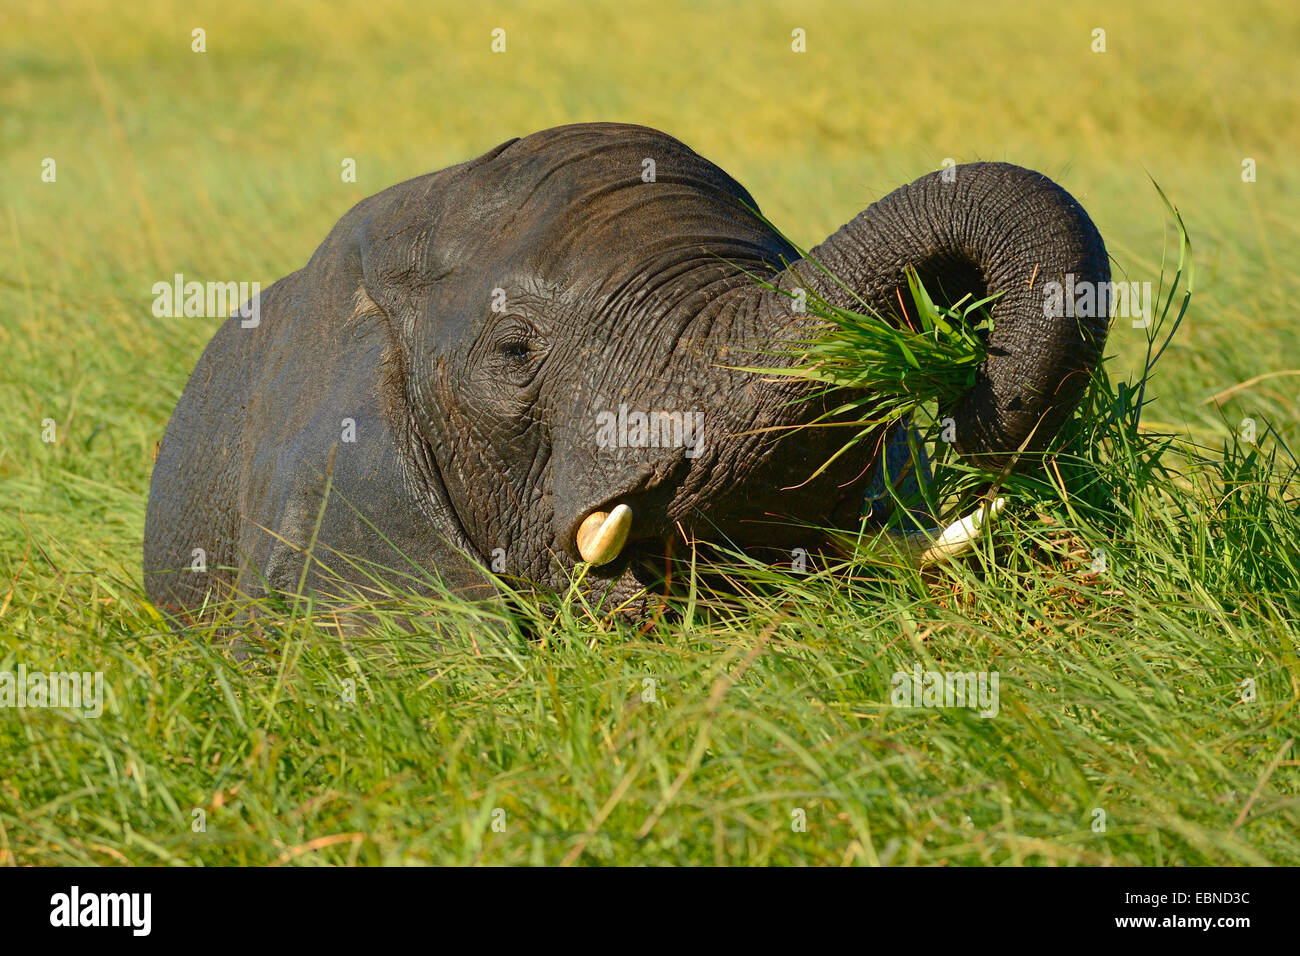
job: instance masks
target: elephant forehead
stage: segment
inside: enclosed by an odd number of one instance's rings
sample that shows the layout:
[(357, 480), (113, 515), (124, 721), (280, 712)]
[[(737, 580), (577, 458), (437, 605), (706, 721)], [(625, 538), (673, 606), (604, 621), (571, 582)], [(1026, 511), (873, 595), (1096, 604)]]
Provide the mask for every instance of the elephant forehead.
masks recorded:
[(658, 131), (642, 127), (617, 124), (579, 124), (540, 132), (513, 142), (495, 154), (482, 170), (496, 174), (505, 182), (526, 196), (550, 196), (567, 202), (627, 186), (674, 182), (688, 187), (698, 195), (711, 194), (727, 200), (729, 204), (754, 205), (752, 198), (732, 177), (676, 139)]
[(479, 238), (481, 246), (506, 244), (525, 256), (531, 265), (550, 274), (568, 267), (575, 275), (596, 274), (591, 265), (615, 267), (621, 264), (638, 268), (661, 259), (707, 256), (776, 262), (791, 251), (757, 215), (752, 197), (730, 176), (670, 136), (646, 128), (608, 124), (587, 124), (545, 131), (512, 143), (481, 168), (473, 181), (467, 182), (467, 201), (480, 221), (491, 224)]

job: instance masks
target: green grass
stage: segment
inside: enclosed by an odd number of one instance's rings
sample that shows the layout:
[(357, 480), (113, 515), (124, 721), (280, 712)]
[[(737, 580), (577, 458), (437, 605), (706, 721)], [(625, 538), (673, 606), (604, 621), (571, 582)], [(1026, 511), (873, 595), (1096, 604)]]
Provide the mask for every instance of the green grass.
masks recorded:
[[(934, 303), (914, 269), (907, 268), (907, 280), (916, 329), (876, 313), (865, 303), (859, 303), (866, 313), (835, 305), (813, 290), (783, 290), (775, 283), (755, 276), (758, 287), (789, 297), (812, 323), (799, 337), (773, 350), (758, 351), (753, 362), (776, 360), (785, 364), (740, 367), (774, 381), (784, 377), (814, 384), (796, 403), (826, 397), (832, 406), (804, 427), (852, 427), (843, 445), (811, 474), (820, 475), (834, 460), (854, 449), (870, 457), (879, 453), (879, 448), (864, 447), (864, 439), (929, 407), (952, 406), (974, 385), (977, 371), (988, 355), (980, 331), (993, 328), (987, 309), (997, 296), (974, 300), (969, 294), (951, 305)], [(850, 288), (802, 249), (803, 259), (848, 292)]]
[[(934, 4), (924, 8), (705, 4), (407, 8), (376, 0), (356, 7), (83, 3), (61, 13), (38, 6), (0, 12), (0, 403), (0, 670), (103, 670), (110, 703), (98, 720), (53, 710), (0, 710), (0, 863), (683, 863), (1172, 864), (1299, 862), (1300, 524), (1293, 453), (1300, 445), (1300, 329), (1294, 321), (1300, 190), (1291, 56), (1300, 21), (1292, 6)], [(926, 575), (858, 558), (814, 576), (738, 566), (739, 600), (697, 589), (649, 635), (565, 602), (542, 600), (487, 628), (478, 611), (429, 602), (382, 608), (372, 633), (343, 642), (322, 621), (268, 607), (260, 629), (268, 650), (240, 668), (209, 633), (170, 634), (141, 596), (139, 550), (152, 449), (215, 321), (153, 318), (150, 285), (166, 277), (270, 281), (299, 266), (351, 203), (396, 181), (476, 155), (512, 135), (591, 118), (642, 122), (671, 132), (734, 174), (789, 236), (810, 247), (872, 200), (944, 161), (1007, 160), (1043, 170), (1083, 200), (1111, 249), (1117, 279), (1158, 280), (1168, 242), (1148, 173), (1180, 207), (1196, 247), (1197, 291), (1189, 312), (1144, 380), (1171, 327), (1112, 329), (1107, 364), (1047, 468), (1003, 479), (1010, 507), (971, 560)], [(892, 674), (912, 667), (999, 672), (1000, 714), (889, 706)], [(936, 476), (936, 504), (960, 506), (987, 481), (946, 460)], [(508, 28), (509, 53), (487, 52), (493, 26)], [(208, 54), (189, 52), (192, 27), (208, 28)], [(792, 27), (808, 30), (809, 53), (788, 52)], [(340, 161), (357, 158), (359, 183), (340, 183)], [(1092, 28), (1107, 29), (1108, 53), (1090, 52)], [(57, 183), (39, 181), (45, 156), (58, 160)], [(1241, 182), (1242, 157), (1256, 159), (1258, 182)], [(56, 420), (58, 442), (40, 440), (44, 418)]]

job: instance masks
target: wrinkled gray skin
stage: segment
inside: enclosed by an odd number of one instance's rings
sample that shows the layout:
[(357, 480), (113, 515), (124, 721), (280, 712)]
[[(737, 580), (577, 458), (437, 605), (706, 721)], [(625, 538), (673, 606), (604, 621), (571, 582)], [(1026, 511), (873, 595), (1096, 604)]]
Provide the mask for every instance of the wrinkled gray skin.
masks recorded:
[[(847, 455), (817, 481), (804, 481), (840, 445), (843, 429), (754, 430), (801, 423), (823, 410), (817, 402), (795, 402), (803, 386), (728, 369), (805, 332), (807, 321), (784, 295), (759, 289), (745, 271), (768, 274), (784, 289), (811, 288), (837, 304), (855, 304), (755, 215), (756, 204), (735, 180), (676, 140), (649, 128), (585, 123), (506, 142), (476, 160), (394, 186), (360, 203), (342, 218), (306, 266), (262, 292), (258, 328), (228, 319), (208, 345), (169, 423), (153, 473), (144, 544), (145, 581), (151, 601), (174, 612), (193, 612), (207, 599), (297, 591), (310, 548), (306, 585), (326, 600), (375, 585), (428, 592), (434, 579), (467, 596), (490, 597), (494, 556), (509, 577), (563, 589), (579, 559), (574, 535), (586, 515), (626, 502), (636, 516), (623, 556), (587, 576), (616, 605), (638, 594), (650, 563), (680, 534), (781, 550), (809, 545), (807, 525), (854, 527), (873, 464)], [(958, 452), (990, 466), (1043, 446), (1076, 404), (1105, 339), (1106, 319), (1045, 318), (1043, 284), (1071, 272), (1077, 282), (1110, 279), (1104, 243), (1078, 202), (1042, 175), (1006, 164), (980, 163), (925, 177), (872, 205), (811, 252), (874, 308), (896, 317), (906, 265), (914, 265), (936, 299), (998, 293), (988, 362), (971, 393), (954, 408)], [(681, 448), (600, 447), (597, 414), (628, 409), (704, 412), (703, 447), (695, 458)], [(206, 572), (191, 570), (197, 547), (206, 553)], [(655, 160), (655, 182), (641, 179), (646, 158)], [(343, 441), (345, 418), (355, 421), (355, 441)]]

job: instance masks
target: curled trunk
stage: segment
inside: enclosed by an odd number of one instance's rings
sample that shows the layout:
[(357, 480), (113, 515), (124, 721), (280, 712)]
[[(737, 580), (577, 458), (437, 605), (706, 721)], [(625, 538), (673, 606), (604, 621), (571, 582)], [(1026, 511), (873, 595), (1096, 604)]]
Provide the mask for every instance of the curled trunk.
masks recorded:
[[(1066, 192), (1042, 174), (1004, 163), (977, 163), (933, 173), (894, 191), (844, 226), (809, 254), (850, 287), (851, 295), (807, 262), (796, 263), (781, 281), (785, 287), (810, 286), (835, 305), (860, 309), (862, 301), (881, 314), (899, 321), (902, 310), (912, 308), (904, 272), (912, 265), (936, 302), (954, 303), (968, 292), (977, 298), (1000, 294), (992, 309), (993, 329), (988, 338), (988, 358), (970, 391), (947, 413), (955, 419), (957, 452), (987, 468), (1001, 467), (1022, 448), (1031, 453), (1042, 449), (1077, 406), (1106, 337), (1109, 265), (1104, 243), (1085, 210)], [(1077, 309), (1072, 307), (1073, 290), (1084, 294)]]

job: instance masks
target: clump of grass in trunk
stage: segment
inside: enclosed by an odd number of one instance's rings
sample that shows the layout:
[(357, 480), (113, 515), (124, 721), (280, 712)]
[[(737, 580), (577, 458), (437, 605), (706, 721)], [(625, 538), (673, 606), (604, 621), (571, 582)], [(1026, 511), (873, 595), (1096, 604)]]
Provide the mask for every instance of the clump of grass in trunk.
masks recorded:
[[(945, 408), (973, 387), (977, 370), (986, 358), (985, 337), (993, 325), (987, 309), (996, 295), (977, 300), (969, 294), (949, 307), (934, 303), (915, 270), (909, 267), (906, 274), (913, 309), (904, 315), (915, 314), (918, 328), (897, 325), (866, 308), (862, 312), (832, 304), (815, 291), (782, 289), (767, 281), (759, 286), (795, 299), (806, 295), (805, 310), (811, 318), (806, 335), (788, 343), (778, 356), (796, 355), (793, 363), (785, 366), (750, 366), (741, 370), (808, 381), (824, 386), (795, 400), (806, 401), (828, 395), (853, 395), (817, 417), (808, 426), (857, 427), (856, 433), (810, 477), (815, 477), (861, 440), (910, 415), (919, 406), (933, 402)], [(807, 260), (846, 291), (846, 286), (818, 262)]]

